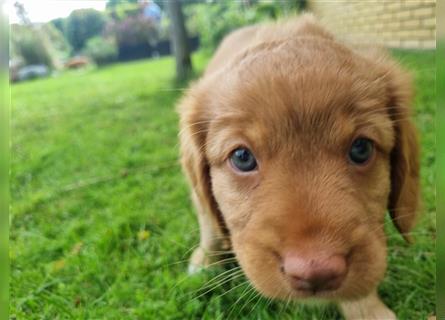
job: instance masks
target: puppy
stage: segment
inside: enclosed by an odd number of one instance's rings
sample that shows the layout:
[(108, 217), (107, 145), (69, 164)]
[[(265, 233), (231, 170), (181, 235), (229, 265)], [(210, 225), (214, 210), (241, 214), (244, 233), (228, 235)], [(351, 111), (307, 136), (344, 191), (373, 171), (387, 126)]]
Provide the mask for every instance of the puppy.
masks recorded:
[(416, 131), (410, 120), (411, 91), (409, 77), (386, 55), (375, 50), (360, 51), (339, 42), (310, 16), (306, 15), (297, 20), (268, 25), (246, 27), (227, 36), (211, 60), (203, 77), (193, 85), (179, 105), (182, 167), (190, 183), (200, 226), (200, 247), (192, 254), (190, 266), (192, 272), (213, 263), (212, 252), (232, 248), (243, 271), (255, 288), (265, 296), (280, 299), (319, 299), (337, 302), (346, 319), (396, 319), (395, 315), (378, 298), (376, 289), (386, 270), (386, 240), (384, 232), (384, 217), (388, 210), (396, 227), (407, 240), (415, 220), (419, 189), (419, 161)]

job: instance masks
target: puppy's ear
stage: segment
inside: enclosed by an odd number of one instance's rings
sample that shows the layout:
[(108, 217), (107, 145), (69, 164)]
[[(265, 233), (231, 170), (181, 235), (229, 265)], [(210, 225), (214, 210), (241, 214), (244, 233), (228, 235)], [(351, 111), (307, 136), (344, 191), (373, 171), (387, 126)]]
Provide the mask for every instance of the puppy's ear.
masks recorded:
[(396, 66), (392, 65), (388, 74), (390, 82), (389, 87), (390, 101), (388, 110), (392, 120), (395, 131), (395, 145), (391, 153), (391, 189), (388, 206), (388, 209), (394, 224), (407, 242), (411, 242), (412, 240), (409, 234), (415, 222), (419, 203), (419, 172), (420, 168), (419, 159), (419, 148), (416, 130), (410, 119), (410, 107), (412, 99), (412, 93), (410, 77)]
[(222, 237), (227, 235), (227, 230), (221, 213), (213, 195), (209, 164), (205, 155), (207, 135), (212, 116), (210, 112), (206, 101), (205, 94), (200, 94), (198, 85), (194, 86), (177, 107), (180, 115), (180, 127), (181, 163), (185, 174), (194, 192), (198, 215), (206, 215), (198, 218), (202, 225), (205, 220), (206, 228), (210, 228), (213, 237)]

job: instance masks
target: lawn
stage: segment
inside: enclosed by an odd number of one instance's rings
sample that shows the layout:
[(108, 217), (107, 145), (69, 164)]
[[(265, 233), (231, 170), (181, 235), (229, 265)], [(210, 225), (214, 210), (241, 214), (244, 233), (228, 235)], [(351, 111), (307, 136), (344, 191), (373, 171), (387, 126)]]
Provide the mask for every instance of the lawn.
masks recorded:
[[(445, 72), (445, 39), (439, 39), (437, 46), (437, 50), (436, 54), (437, 58), (436, 62), (437, 72), (436, 78), (437, 84), (437, 133), (436, 133), (438, 141), (445, 140)], [(445, 301), (445, 247), (439, 245), (436, 250), (438, 256), (436, 273), (438, 275), (436, 287), (437, 293), (437, 301)], [(437, 172), (437, 190), (445, 190), (445, 143), (439, 143), (437, 147), (436, 174)], [(442, 196), (438, 196), (436, 201), (439, 214), (437, 218), (437, 223), (441, 226), (445, 226), (445, 215), (442, 213), (445, 212), (445, 198)], [(445, 318), (445, 305), (442, 304), (437, 306), (437, 313), (440, 319)], [(445, 233), (438, 233), (436, 243), (445, 243)]]
[[(163, 59), (114, 65), (106, 68), (66, 73), (57, 77), (12, 86), (11, 133), (12, 139), (10, 241), (11, 283), (10, 315), (12, 319), (294, 319), (336, 319), (340, 317), (333, 306), (301, 306), (268, 301), (255, 294), (245, 280), (231, 270), (237, 266), (216, 267), (193, 277), (187, 276), (187, 259), (198, 240), (199, 233), (186, 184), (178, 164), (177, 117), (174, 107), (183, 90), (173, 83), (172, 77), (174, 70), (173, 59)], [(380, 289), (381, 296), (401, 319), (424, 319), (435, 310), (435, 208), (434, 185), (435, 141), (434, 115), (435, 109), (435, 52), (395, 52), (396, 56), (413, 73), (417, 90), (414, 118), (421, 133), (423, 206), (421, 219), (413, 233), (415, 244), (407, 246), (388, 221), (390, 267)], [(194, 63), (198, 72), (203, 69), (207, 60), (204, 55), (194, 55)]]

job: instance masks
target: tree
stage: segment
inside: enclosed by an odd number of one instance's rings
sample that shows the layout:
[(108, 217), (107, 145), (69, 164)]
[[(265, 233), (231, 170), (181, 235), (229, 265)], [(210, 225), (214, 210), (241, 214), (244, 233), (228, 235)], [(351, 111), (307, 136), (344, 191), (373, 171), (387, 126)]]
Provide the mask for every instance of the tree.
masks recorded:
[(85, 45), (88, 39), (98, 35), (102, 32), (104, 28), (106, 23), (106, 19), (104, 15), (100, 12), (96, 10), (92, 9), (80, 9), (72, 12), (69, 16), (66, 23), (66, 32), (67, 38), (75, 52), (80, 51)]
[(53, 47), (47, 36), (40, 27), (32, 23), (22, 2), (17, 1), (14, 4), (15, 9), (21, 23), (12, 25), (11, 30), (13, 37), (11, 37), (11, 57), (23, 59), (25, 63), (29, 65), (36, 64), (44, 64), (50, 68), (54, 67), (55, 63), (53, 55)]
[(47, 38), (43, 36), (41, 31), (26, 25), (16, 24), (11, 25), (11, 34), (14, 34), (11, 38), (11, 54), (12, 58), (21, 58), (26, 65), (44, 64), (50, 68), (54, 67), (54, 64), (51, 45)]
[(50, 23), (54, 25), (55, 29), (56, 27), (65, 37), (66, 31), (66, 23), (67, 19), (65, 18), (56, 18), (50, 21)]
[(171, 0), (166, 3), (168, 12), (170, 16), (171, 22), (171, 42), (176, 62), (176, 73), (177, 79), (181, 81), (187, 78), (192, 70), (192, 66), (189, 46), (187, 33), (184, 22), (184, 17), (180, 0)]
[(17, 2), (14, 3), (14, 6), (16, 10), (16, 14), (22, 24), (27, 25), (31, 25), (31, 22), (28, 16), (28, 14), (25, 8), (23, 3), (17, 1)]

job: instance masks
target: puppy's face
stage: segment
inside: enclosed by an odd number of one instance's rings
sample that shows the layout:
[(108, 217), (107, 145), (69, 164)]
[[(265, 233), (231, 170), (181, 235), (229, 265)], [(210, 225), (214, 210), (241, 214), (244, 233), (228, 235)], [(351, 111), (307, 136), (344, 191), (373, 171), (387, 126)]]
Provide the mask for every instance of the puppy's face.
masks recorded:
[[(348, 299), (364, 295), (374, 289), (383, 276), (386, 268), (386, 244), (383, 226), (391, 190), (391, 156), (396, 143), (396, 129), (391, 114), (391, 97), (383, 69), (332, 45), (322, 45), (309, 42), (288, 44), (273, 50), (262, 50), (242, 58), (222, 80), (216, 75), (201, 86), (202, 115), (206, 134), (201, 147), (208, 166), (211, 192), (230, 235), (234, 251), (245, 273), (255, 287), (266, 296), (282, 298), (297, 298)], [(295, 48), (289, 47), (302, 45), (307, 49), (306, 53), (295, 54)]]

